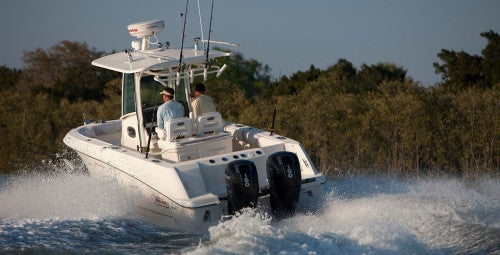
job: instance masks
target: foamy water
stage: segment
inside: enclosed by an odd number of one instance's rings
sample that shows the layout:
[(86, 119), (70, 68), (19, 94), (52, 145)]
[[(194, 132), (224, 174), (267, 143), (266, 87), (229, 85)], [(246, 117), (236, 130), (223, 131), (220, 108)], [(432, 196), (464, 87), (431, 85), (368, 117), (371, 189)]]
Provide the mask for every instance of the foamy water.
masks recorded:
[(388, 178), (374, 180), (366, 178), (357, 178), (328, 183), (329, 190), (325, 198), (322, 210), (314, 212), (304, 213), (283, 221), (274, 222), (266, 216), (248, 210), (238, 217), (210, 229), (211, 242), (196, 249), (192, 254), (234, 253), (239, 255), (251, 250), (254, 254), (433, 254), (495, 254), (500, 252), (500, 187), (498, 181), (485, 179), (466, 184), (455, 179), (442, 179), (399, 181)]
[(209, 235), (202, 236), (165, 229), (150, 224), (136, 215), (129, 195), (117, 185), (93, 179), (84, 174), (64, 174), (48, 176), (0, 176), (0, 252), (56, 253), (62, 251), (69, 253), (154, 254), (186, 253), (191, 254), (500, 254), (500, 185), (497, 179), (484, 178), (466, 182), (452, 178), (402, 180), (389, 177), (379, 178), (356, 177), (326, 182), (324, 196), (315, 201), (314, 210), (301, 209), (295, 217), (278, 221), (258, 210), (246, 210), (237, 216), (222, 222), (209, 230)]
[(6, 186), (1, 187), (0, 198), (0, 217), (6, 217), (16, 219), (45, 219), (49, 218), (68, 219), (90, 219), (125, 216), (132, 210), (130, 201), (122, 189), (111, 183), (102, 182), (92, 179), (85, 175), (63, 175), (48, 177), (37, 176), (21, 177), (12, 179)]

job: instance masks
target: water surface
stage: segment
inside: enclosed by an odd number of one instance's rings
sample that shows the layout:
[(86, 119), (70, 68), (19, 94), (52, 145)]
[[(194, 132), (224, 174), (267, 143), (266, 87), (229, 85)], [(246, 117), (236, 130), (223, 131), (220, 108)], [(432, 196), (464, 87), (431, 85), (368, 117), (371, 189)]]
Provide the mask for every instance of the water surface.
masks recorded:
[(152, 225), (136, 214), (128, 195), (117, 185), (96, 180), (84, 174), (67, 173), (58, 175), (0, 176), (0, 253), (51, 254), (84, 254), (88, 253), (109, 254), (337, 254), (500, 254), (500, 188), (498, 179), (481, 178), (471, 181), (463, 181), (453, 178), (411, 179), (403, 180), (391, 177), (356, 177), (328, 181), (323, 196), (291, 218), (279, 221), (258, 210), (246, 210), (236, 217), (227, 220), (212, 228), (204, 235), (180, 232)]

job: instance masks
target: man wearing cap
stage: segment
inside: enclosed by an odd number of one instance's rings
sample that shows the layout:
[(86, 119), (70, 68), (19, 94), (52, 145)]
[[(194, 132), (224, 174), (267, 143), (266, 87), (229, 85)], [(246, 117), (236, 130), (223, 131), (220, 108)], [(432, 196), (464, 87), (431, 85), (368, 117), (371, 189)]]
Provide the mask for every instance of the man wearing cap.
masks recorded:
[(177, 118), (184, 117), (184, 108), (181, 103), (177, 102), (173, 100), (174, 95), (174, 91), (172, 88), (166, 87), (161, 93), (164, 103), (158, 108), (157, 117), (157, 122), (159, 128), (165, 129), (165, 125), (167, 121)]
[(191, 103), (193, 111), (194, 118), (196, 119), (201, 115), (205, 113), (214, 112), (216, 111), (212, 98), (204, 94), (205, 92), (205, 87), (203, 83), (199, 83), (195, 85), (194, 91), (192, 97), (193, 99)]

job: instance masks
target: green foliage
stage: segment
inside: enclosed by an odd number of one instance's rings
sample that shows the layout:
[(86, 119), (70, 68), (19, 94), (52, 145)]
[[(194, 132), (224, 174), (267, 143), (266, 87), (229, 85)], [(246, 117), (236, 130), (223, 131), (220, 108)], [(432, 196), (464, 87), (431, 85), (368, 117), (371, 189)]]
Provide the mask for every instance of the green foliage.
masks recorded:
[(107, 81), (119, 75), (115, 72), (107, 71), (101, 68), (93, 67), (90, 62), (104, 54), (93, 49), (89, 49), (86, 43), (63, 41), (46, 50), (39, 48), (31, 52), (24, 52), (23, 60), (25, 64), (18, 86), (22, 90), (31, 92), (34, 95), (44, 92), (59, 98), (66, 98), (72, 101), (80, 99), (87, 100), (93, 99), (98, 101), (103, 97), (102, 88)]
[(488, 44), (482, 52), (483, 58), (482, 64), (482, 68), (484, 72), (484, 77), (487, 84), (496, 84), (500, 83), (500, 36), (496, 33), (490, 30), (489, 32), (484, 32), (480, 35), (488, 40)]
[(441, 85), (444, 89), (454, 92), (474, 87), (485, 88), (490, 88), (500, 81), (500, 36), (492, 31), (481, 33), (481, 36), (488, 40), (488, 44), (482, 52), (482, 56), (471, 55), (463, 51), (457, 52), (450, 50), (442, 49), (438, 56), (444, 64), (433, 63), (436, 73), (441, 74), (443, 81)]
[(384, 82), (389, 81), (404, 81), (406, 77), (406, 70), (393, 64), (385, 63), (377, 63), (379, 64), (369, 66), (365, 64), (361, 65), (361, 70), (357, 73), (356, 78), (356, 82), (352, 92), (355, 93), (362, 93), (374, 91), (378, 88), (378, 86)]
[(304, 72), (300, 71), (294, 74), (289, 78), (285, 76), (282, 76), (279, 82), (275, 86), (274, 94), (279, 95), (291, 95), (299, 93), (305, 86), (306, 83), (318, 79), (322, 72), (321, 70), (314, 67), (314, 65), (311, 65), (308, 71)]
[(0, 66), (0, 91), (10, 90), (15, 88), (16, 85), (21, 73), (19, 70), (9, 68), (6, 66)]
[(222, 112), (227, 120), (234, 121), (240, 120), (243, 113), (242, 109), (247, 109), (249, 105), (255, 102), (255, 100), (264, 95), (266, 95), (270, 85), (270, 70), (267, 65), (263, 65), (259, 62), (255, 60), (245, 60), (241, 54), (236, 54), (216, 64), (221, 66), (227, 64), (227, 68), (222, 75), (218, 78), (210, 76), (206, 84), (207, 94), (212, 96), (217, 107), (218, 111)]
[[(262, 128), (272, 123), (273, 108), (277, 109), (275, 132), (300, 141), (308, 151), (316, 166), (325, 174), (362, 173), (423, 174), (446, 173), (468, 176), (484, 173), (498, 174), (500, 159), (498, 140), (500, 133), (500, 46), (498, 33), (491, 31), (480, 34), (489, 41), (480, 57), (444, 49), (438, 55), (443, 64), (433, 63), (437, 73), (442, 75), (442, 82), (435, 87), (423, 87), (406, 75), (406, 70), (394, 64), (382, 63), (371, 65), (364, 64), (358, 69), (344, 58), (323, 71), (311, 65), (308, 70), (281, 77), (279, 81), (271, 81), (269, 67), (253, 59), (247, 60), (240, 53), (213, 64), (220, 65), (225, 63), (229, 66), (220, 78), (208, 77), (206, 92), (214, 98), (217, 108), (227, 120)], [(40, 49), (25, 53), (26, 68), (19, 70), (0, 67), (0, 131), (5, 135), (0, 147), (0, 171), (13, 171), (22, 160), (55, 160), (57, 154), (65, 150), (62, 139), (69, 130), (81, 124), (83, 113), (94, 119), (117, 119), (120, 115), (121, 78), (90, 66), (91, 60), (103, 54), (82, 44), (64, 41), (47, 50)]]
[(443, 85), (449, 90), (456, 91), (475, 86), (477, 84), (481, 82), (483, 78), (483, 74), (481, 68), (481, 64), (482, 58), (478, 56), (472, 56), (462, 51), (458, 53), (454, 51), (443, 50), (437, 55), (445, 64), (441, 65), (433, 63), (437, 73), (441, 73), (444, 81), (445, 81)]
[(268, 89), (267, 87), (270, 83), (270, 69), (268, 65), (264, 65), (256, 60), (252, 59), (246, 61), (241, 54), (236, 54), (223, 60), (219, 65), (227, 64), (228, 68), (224, 72), (219, 79), (214, 79), (212, 76), (207, 84), (217, 83), (220, 84), (230, 83), (244, 92), (247, 98), (253, 98), (258, 95), (262, 95)]

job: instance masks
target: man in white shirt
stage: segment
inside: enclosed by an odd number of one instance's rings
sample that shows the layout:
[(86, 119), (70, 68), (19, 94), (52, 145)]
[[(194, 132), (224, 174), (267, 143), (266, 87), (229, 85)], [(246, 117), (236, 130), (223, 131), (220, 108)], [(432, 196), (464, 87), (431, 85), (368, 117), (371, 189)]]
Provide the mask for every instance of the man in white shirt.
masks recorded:
[(203, 83), (199, 83), (195, 85), (194, 92), (193, 91), (192, 98), (193, 98), (191, 103), (195, 120), (201, 115), (205, 113), (214, 112), (216, 111), (212, 98), (204, 94), (205, 92), (205, 87)]

